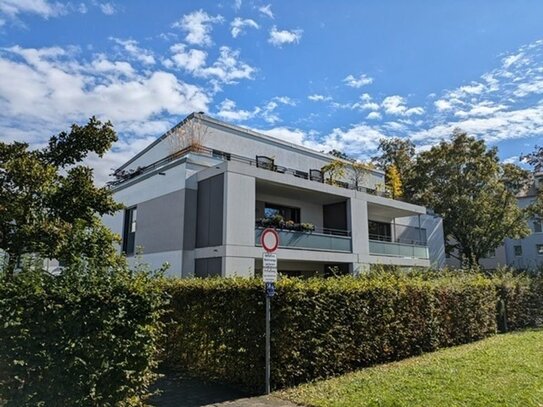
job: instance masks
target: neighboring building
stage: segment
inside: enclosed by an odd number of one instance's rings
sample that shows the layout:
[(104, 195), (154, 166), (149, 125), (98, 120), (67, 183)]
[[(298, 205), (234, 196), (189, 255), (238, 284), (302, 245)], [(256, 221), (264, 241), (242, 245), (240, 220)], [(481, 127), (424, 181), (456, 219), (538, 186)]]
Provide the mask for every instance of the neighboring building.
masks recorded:
[(388, 198), (381, 191), (385, 177), (382, 171), (369, 170), (355, 182), (349, 174), (333, 185), (326, 184), (320, 169), (335, 158), (329, 155), (246, 129), (221, 122), (201, 113), (194, 113), (116, 170), (117, 180), (111, 183), (115, 199), (126, 206), (125, 211), (104, 218), (104, 222), (123, 237), (121, 250), (131, 258), (141, 246), (143, 260), (155, 268), (166, 262), (170, 263), (169, 274), (177, 276), (252, 276), (262, 271), (262, 252), (258, 239), (265, 225), (284, 219), (283, 228), (278, 229), (281, 241), (277, 254), (279, 271), (291, 275), (328, 275), (331, 268), (346, 273), (358, 273), (372, 264), (443, 267), (445, 260), (441, 219), (427, 214), (424, 207)]
[[(543, 267), (543, 236), (542, 225), (543, 221), (539, 218), (533, 218), (528, 221), (528, 226), (530, 229), (530, 235), (522, 239), (506, 239), (504, 243), (486, 257), (480, 260), (480, 266), (485, 269), (491, 270), (506, 266), (513, 267), (519, 269), (531, 269)], [(519, 193), (517, 197), (519, 207), (525, 208), (535, 200), (539, 191), (543, 190), (543, 173), (537, 173), (533, 175), (529, 186)], [(447, 257), (447, 265), (453, 267), (458, 267), (461, 263), (455, 258), (451, 257)]]

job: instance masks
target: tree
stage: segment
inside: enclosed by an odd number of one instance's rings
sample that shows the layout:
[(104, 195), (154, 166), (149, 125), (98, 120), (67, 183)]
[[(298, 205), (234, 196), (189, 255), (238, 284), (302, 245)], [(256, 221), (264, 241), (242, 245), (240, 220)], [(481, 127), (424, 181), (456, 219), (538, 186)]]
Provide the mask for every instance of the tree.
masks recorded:
[(355, 189), (359, 190), (363, 185), (365, 179), (368, 175), (370, 171), (373, 167), (371, 164), (358, 161), (353, 161), (349, 166), (348, 164), (349, 176), (350, 180), (353, 182)]
[(34, 254), (47, 258), (55, 258), (68, 263), (80, 260), (81, 256), (102, 261), (117, 261), (113, 244), (118, 238), (101, 223), (100, 216), (114, 213), (122, 207), (113, 200), (110, 189), (94, 186), (92, 169), (80, 164), (90, 153), (102, 156), (117, 139), (111, 123), (102, 123), (93, 116), (85, 126), (72, 125), (69, 133), (63, 132), (51, 138), (46, 148), (32, 150), (26, 142), (0, 143), (0, 248), (7, 256), (6, 270), (11, 274), (22, 254)]
[(385, 174), (386, 184), (387, 189), (390, 193), (393, 199), (401, 198), (403, 195), (403, 187), (401, 179), (399, 172), (394, 164), (391, 164), (387, 169)]
[(325, 181), (331, 185), (333, 185), (341, 178), (345, 177), (345, 172), (346, 164), (343, 160), (335, 159), (321, 168), (322, 173), (323, 172), (324, 176), (328, 175), (328, 177)]
[(333, 149), (329, 151), (328, 154), (340, 159), (351, 161), (353, 160), (343, 152), (335, 149)]
[(442, 217), (445, 234), (447, 240), (446, 251), (452, 255), (456, 253), (466, 266), (476, 266), (480, 258), (503, 243), (505, 238), (522, 238), (529, 232), (526, 222), (526, 211), (517, 206), (516, 195), (526, 180), (528, 174), (517, 166), (500, 164), (495, 148), (488, 149), (483, 141), (474, 138), (459, 130), (455, 130), (450, 141), (444, 141), (418, 156), (412, 171), (412, 181), (415, 201), (431, 208)]
[[(411, 171), (414, 164), (415, 152), (415, 146), (411, 140), (395, 137), (397, 138), (381, 139), (378, 147), (379, 155), (372, 157), (372, 160), (379, 169), (386, 171), (393, 165), (394, 165), (398, 174), (401, 185), (402, 192), (401, 193), (402, 196), (411, 196), (410, 188)], [(388, 185), (390, 182), (388, 179), (384, 182)]]

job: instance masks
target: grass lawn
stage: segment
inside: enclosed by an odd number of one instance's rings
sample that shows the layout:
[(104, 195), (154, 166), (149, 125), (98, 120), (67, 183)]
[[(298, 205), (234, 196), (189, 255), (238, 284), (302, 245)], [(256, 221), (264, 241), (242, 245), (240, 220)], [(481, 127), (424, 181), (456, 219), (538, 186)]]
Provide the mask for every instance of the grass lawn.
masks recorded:
[(306, 406), (427, 406), (431, 407), (474, 406), (543, 406), (543, 330), (504, 334), (474, 343), (452, 348), (397, 362), (365, 369), (332, 379), (304, 385), (276, 393), (280, 397)]

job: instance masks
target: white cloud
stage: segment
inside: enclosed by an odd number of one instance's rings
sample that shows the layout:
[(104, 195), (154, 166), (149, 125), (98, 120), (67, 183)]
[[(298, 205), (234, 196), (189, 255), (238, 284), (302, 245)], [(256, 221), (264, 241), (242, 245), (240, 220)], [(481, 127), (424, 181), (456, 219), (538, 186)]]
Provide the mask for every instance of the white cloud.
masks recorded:
[[(131, 133), (130, 143), (136, 143), (135, 137), (142, 137), (142, 129), (161, 131), (169, 127), (172, 121), (163, 117), (185, 115), (193, 111), (206, 111), (211, 99), (202, 88), (180, 80), (170, 73), (158, 70), (154, 71), (136, 72), (127, 61), (113, 61), (101, 54), (89, 62), (78, 61), (73, 51), (58, 47), (34, 49), (17, 47), (2, 50), (0, 57), (0, 120), (2, 127), (11, 128), (6, 137), (16, 137), (20, 141), (28, 141), (34, 145), (42, 143), (52, 134), (65, 129), (73, 122), (83, 122), (93, 114), (103, 120), (112, 120), (116, 129), (125, 137)], [(104, 161), (99, 169), (101, 180), (109, 171)], [(108, 157), (121, 157), (116, 152)]]
[(520, 161), (520, 157), (518, 156), (512, 156), (507, 158), (502, 161), (505, 164), (518, 164)]
[[(185, 44), (179, 43), (170, 47), (170, 51), (172, 52), (171, 60), (165, 60), (172, 62), (177, 67), (185, 69), (190, 72), (199, 72), (206, 64), (207, 53), (204, 51), (196, 49), (187, 49)], [(168, 62), (166, 62), (166, 66), (168, 66)]]
[(320, 95), (322, 94), (312, 94), (314, 95), (309, 95), (308, 98), (311, 101), (317, 102), (322, 101), (328, 101), (332, 100), (332, 98), (328, 96)]
[(102, 13), (106, 15), (112, 15), (116, 13), (118, 11), (114, 4), (112, 3), (106, 2), (108, 3), (103, 3), (99, 4), (99, 7)]
[(366, 117), (366, 119), (373, 120), (378, 120), (382, 118), (381, 114), (379, 112), (373, 111), (374, 112), (370, 112)]
[(274, 18), (274, 15), (271, 9), (271, 4), (270, 4), (263, 6), (259, 7), (259, 12), (267, 16), (272, 19)]
[(233, 6), (235, 10), (239, 10), (241, 8), (242, 4), (242, 0), (234, 0), (234, 2)]
[(231, 34), (233, 38), (237, 38), (239, 35), (244, 33), (244, 28), (252, 28), (259, 29), (259, 26), (254, 20), (250, 19), (242, 19), (238, 17), (231, 22)]
[(221, 15), (211, 16), (201, 9), (185, 15), (181, 19), (173, 24), (172, 27), (180, 28), (187, 33), (185, 41), (191, 44), (202, 46), (209, 46), (213, 43), (210, 35), (212, 30), (212, 24), (220, 23), (224, 21), (224, 19)]
[(302, 36), (303, 30), (299, 29), (295, 29), (290, 31), (286, 30), (278, 30), (275, 24), (270, 31), (270, 35), (268, 41), (268, 42), (277, 47), (281, 47), (284, 44), (300, 43), (299, 42)]
[(443, 111), (448, 110), (452, 108), (452, 104), (447, 100), (443, 99), (440, 99), (436, 101), (435, 100), (434, 105), (438, 111)]
[(351, 74), (344, 78), (343, 81), (348, 86), (356, 88), (360, 88), (369, 84), (373, 83), (373, 78), (368, 76), (367, 74), (362, 74), (357, 78)]
[(206, 78), (213, 78), (223, 83), (231, 84), (243, 79), (252, 79), (255, 69), (249, 65), (239, 60), (239, 51), (235, 51), (225, 45), (219, 48), (220, 54), (217, 60), (210, 66), (201, 69), (196, 72), (197, 75)]
[(29, 14), (35, 14), (45, 18), (55, 17), (66, 14), (68, 10), (67, 6), (57, 2), (53, 2), (46, 0), (0, 0), (0, 13), (7, 15), (9, 17), (15, 18), (22, 14), (28, 13)]
[(152, 52), (148, 50), (142, 48), (138, 46), (138, 42), (130, 39), (126, 40), (121, 39), (113, 37), (110, 37), (110, 39), (119, 45), (134, 59), (143, 63), (147, 65), (152, 65), (156, 62)]
[(216, 114), (223, 119), (233, 121), (245, 121), (250, 119), (260, 112), (260, 110), (258, 107), (251, 111), (239, 109), (236, 109), (236, 103), (229, 99), (225, 99), (218, 105), (219, 110)]
[(294, 106), (296, 106), (296, 101), (289, 97), (285, 96), (277, 96), (272, 99), (274, 100), (285, 105)]
[(386, 97), (382, 102), (381, 106), (387, 114), (394, 115), (407, 116), (416, 115), (420, 115), (424, 113), (424, 108), (420, 107), (407, 108), (405, 104), (405, 100), (402, 96), (396, 95)]

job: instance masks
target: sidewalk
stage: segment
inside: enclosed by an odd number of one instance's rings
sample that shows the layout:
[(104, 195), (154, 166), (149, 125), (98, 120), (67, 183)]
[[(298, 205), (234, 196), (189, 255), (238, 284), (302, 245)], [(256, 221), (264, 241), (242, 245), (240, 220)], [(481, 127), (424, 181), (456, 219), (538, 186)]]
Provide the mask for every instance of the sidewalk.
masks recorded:
[(230, 386), (218, 383), (207, 382), (186, 376), (178, 372), (173, 373), (169, 372), (155, 384), (161, 391), (161, 395), (151, 398), (150, 404), (157, 407), (266, 407), (294, 407), (297, 405), (269, 396), (265, 396), (251, 397), (250, 395)]

